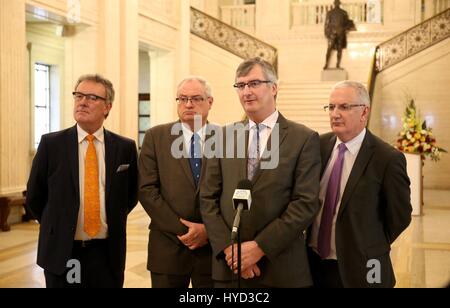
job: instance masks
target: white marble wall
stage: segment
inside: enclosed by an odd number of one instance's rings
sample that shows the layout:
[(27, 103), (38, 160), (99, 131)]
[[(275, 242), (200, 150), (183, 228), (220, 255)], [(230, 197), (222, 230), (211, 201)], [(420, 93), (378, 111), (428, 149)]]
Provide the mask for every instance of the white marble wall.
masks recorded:
[[(373, 103), (375, 109), (371, 119), (370, 128), (388, 142), (394, 143), (397, 135), (401, 128), (401, 117), (403, 116), (408, 97), (413, 97), (422, 119), (427, 119), (427, 125), (433, 128), (433, 133), (436, 137), (438, 146), (450, 151), (450, 124), (448, 120), (450, 116), (450, 95), (447, 88), (450, 83), (450, 59), (450, 41), (446, 40), (381, 73), (377, 80), (377, 94)], [(427, 159), (423, 171), (425, 188), (442, 189), (450, 189), (450, 182), (448, 174), (450, 174), (450, 154), (443, 154), (441, 161), (436, 163)]]
[[(114, 83), (117, 95), (111, 114), (106, 123), (106, 128), (137, 140), (138, 90), (138, 61), (139, 49), (149, 53), (151, 60), (152, 125), (176, 120), (175, 88), (178, 81), (189, 74), (200, 74), (211, 82), (216, 100), (210, 116), (211, 121), (223, 124), (240, 119), (243, 114), (237, 97), (232, 87), (235, 71), (240, 59), (190, 34), (189, 8), (191, 4), (213, 15), (218, 15), (218, 6), (227, 1), (213, 0), (81, 0), (81, 22), (64, 40), (64, 91), (61, 112), (61, 129), (73, 125), (71, 91), (78, 77), (87, 73), (102, 73)], [(0, 193), (19, 191), (24, 188), (30, 167), (31, 127), (30, 103), (28, 89), (28, 64), (26, 59), (25, 12), (34, 6), (62, 19), (67, 15), (67, 0), (0, 0)], [(257, 0), (255, 35), (279, 48), (279, 70), (281, 82), (290, 83), (319, 82), (326, 49), (322, 26), (290, 29), (290, 1)], [(382, 82), (376, 86), (382, 91), (381, 105), (375, 105), (373, 124), (375, 130), (389, 140), (397, 129), (384, 128), (382, 120), (386, 113), (399, 111), (386, 109), (393, 96), (398, 103), (402, 99), (399, 95), (402, 83), (412, 84), (410, 88), (424, 90), (416, 93), (418, 105), (423, 104), (425, 113), (435, 116), (435, 132), (444, 147), (450, 149), (445, 134), (448, 128), (441, 118), (450, 116), (444, 103), (438, 103), (431, 109), (429, 101), (442, 101), (445, 87), (448, 83), (448, 74), (441, 69), (448, 66), (448, 56), (442, 56), (426, 64), (427, 58), (415, 58), (405, 66), (385, 75)], [(417, 0), (385, 0), (384, 25), (361, 26), (358, 32), (349, 34), (349, 48), (345, 51), (342, 64), (348, 71), (351, 79), (367, 82), (372, 49), (376, 45), (417, 22), (421, 15)], [(424, 173), (426, 187), (450, 187), (450, 182), (445, 176), (449, 162), (444, 161), (438, 164), (427, 163)], [(444, 76), (444, 83), (430, 82), (437, 76)], [(412, 67), (416, 69), (421, 78), (417, 78), (408, 70)], [(440, 53), (448, 47), (435, 50)], [(440, 174), (436, 168), (446, 171)], [(400, 77), (394, 77), (400, 71)]]
[[(116, 98), (110, 116), (104, 124), (108, 129), (137, 140), (138, 134), (138, 57), (140, 46), (145, 46), (154, 58), (152, 76), (154, 80), (154, 97), (157, 104), (152, 112), (156, 119), (155, 124), (174, 120), (176, 116), (173, 100), (176, 81), (189, 73), (189, 61), (183, 68), (181, 57), (186, 58), (189, 48), (189, 3), (185, 1), (111, 0), (81, 0), (81, 21), (56, 45), (52, 41), (50, 33), (32, 33), (28, 40), (36, 42), (35, 51), (41, 48), (40, 53), (45, 53), (36, 41), (48, 48), (55, 47), (64, 55), (57, 62), (63, 66), (62, 81), (61, 128), (67, 128), (74, 124), (72, 112), (73, 104), (71, 95), (72, 89), (79, 76), (88, 73), (100, 73), (112, 81), (116, 91)], [(29, 66), (26, 47), (25, 12), (37, 12), (47, 14), (53, 19), (64, 21), (68, 11), (67, 0), (0, 0), (0, 68), (1, 72), (0, 89), (0, 193), (18, 192), (25, 188), (33, 155), (31, 138), (32, 130), (31, 104), (28, 91), (29, 87)], [(31, 62), (37, 57), (33, 56)]]
[(223, 125), (235, 122), (241, 119), (244, 113), (239, 101), (237, 94), (233, 87), (235, 76), (235, 72), (242, 59), (239, 58), (199, 38), (191, 36), (191, 74), (203, 76), (211, 84), (214, 99), (214, 103), (209, 116), (210, 121)]

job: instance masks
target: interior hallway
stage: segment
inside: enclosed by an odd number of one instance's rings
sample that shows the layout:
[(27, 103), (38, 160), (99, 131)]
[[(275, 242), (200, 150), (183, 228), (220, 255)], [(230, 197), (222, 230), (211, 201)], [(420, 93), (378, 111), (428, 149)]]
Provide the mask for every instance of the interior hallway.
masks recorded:
[[(414, 217), (410, 226), (394, 244), (391, 254), (397, 278), (397, 287), (413, 288), (422, 287), (444, 287), (450, 282), (450, 227), (450, 191), (425, 190), (424, 195), (424, 215), (420, 217)], [(35, 264), (38, 232), (38, 225), (34, 222), (13, 225), (11, 232), (0, 232), (0, 288), (36, 288), (45, 287), (43, 270)], [(127, 263), (125, 277), (125, 288), (146, 288), (151, 286), (150, 275), (146, 268), (149, 217), (139, 204), (136, 209), (130, 214), (128, 221), (128, 238)]]

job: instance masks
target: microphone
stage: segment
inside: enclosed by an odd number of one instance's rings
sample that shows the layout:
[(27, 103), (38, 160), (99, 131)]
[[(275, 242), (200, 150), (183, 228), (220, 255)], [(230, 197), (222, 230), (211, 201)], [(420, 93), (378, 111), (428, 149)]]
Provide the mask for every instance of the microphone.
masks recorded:
[(235, 191), (232, 199), (233, 203), (233, 207), (236, 211), (236, 213), (233, 224), (231, 236), (231, 240), (234, 241), (236, 240), (239, 228), (241, 214), (243, 210), (249, 210), (251, 205), (251, 189), (252, 185), (249, 180), (245, 179), (246, 180), (241, 180), (238, 184), (237, 188)]

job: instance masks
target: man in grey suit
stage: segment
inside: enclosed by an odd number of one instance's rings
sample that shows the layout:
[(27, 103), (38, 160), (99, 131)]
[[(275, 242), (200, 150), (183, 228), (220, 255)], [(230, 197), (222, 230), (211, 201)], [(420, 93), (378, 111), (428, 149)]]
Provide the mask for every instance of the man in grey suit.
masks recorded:
[(335, 85), (330, 96), (330, 102), (325, 108), (329, 113), (332, 132), (321, 136), (321, 149), (322, 165), (320, 189), (320, 199), (323, 206), (312, 227), (309, 238), (309, 254), (314, 283), (318, 287), (393, 287), (396, 282), (389, 254), (390, 246), (409, 224), (411, 220), (411, 213), (409, 179), (406, 172), (406, 162), (403, 154), (391, 146), (370, 133), (366, 128), (370, 107), (370, 98), (364, 86), (357, 82), (345, 81)]
[[(317, 133), (300, 124), (285, 119), (276, 109), (276, 98), (278, 90), (276, 73), (272, 65), (258, 58), (245, 60), (237, 69), (235, 86), (242, 106), (248, 119), (239, 124), (246, 127), (246, 131), (237, 131), (237, 137), (231, 144), (232, 149), (239, 151), (239, 142), (244, 140), (244, 148), (249, 151), (242, 157), (215, 158), (208, 161), (207, 173), (201, 189), (201, 211), (213, 251), (213, 279), (216, 287), (235, 287), (232, 281), (236, 279), (230, 268), (236, 268), (236, 259), (232, 258), (232, 254), (236, 255), (236, 245), (232, 246), (230, 237), (234, 214), (231, 202), (234, 191), (241, 180), (248, 179), (252, 181), (252, 208), (241, 215), (242, 264), (241, 269), (242, 287), (306, 287), (312, 284), (307, 258), (304, 232), (312, 222), (319, 208), (318, 195), (320, 165), (319, 138)], [(264, 166), (266, 154), (270, 152), (274, 156), (278, 156), (276, 166)], [(229, 127), (224, 129), (226, 147), (230, 147)]]
[(139, 200), (151, 218), (148, 253), (148, 268), (151, 272), (152, 286), (156, 288), (187, 288), (192, 279), (192, 287), (212, 287), (211, 272), (211, 249), (205, 227), (202, 221), (199, 206), (199, 188), (204, 174), (206, 159), (202, 157), (202, 150), (211, 130), (211, 125), (207, 123), (207, 117), (213, 103), (210, 87), (206, 81), (199, 77), (188, 77), (178, 85), (177, 98), (179, 121), (154, 127), (146, 133), (139, 159)]

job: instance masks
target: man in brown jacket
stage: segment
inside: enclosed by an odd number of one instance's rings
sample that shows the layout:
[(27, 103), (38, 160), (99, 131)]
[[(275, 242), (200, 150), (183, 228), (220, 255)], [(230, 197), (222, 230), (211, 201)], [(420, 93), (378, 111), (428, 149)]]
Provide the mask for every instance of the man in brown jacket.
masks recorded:
[(206, 81), (199, 77), (189, 77), (182, 81), (178, 87), (176, 101), (178, 105), (179, 121), (154, 127), (146, 133), (139, 159), (139, 200), (151, 218), (148, 253), (148, 268), (151, 272), (152, 286), (158, 288), (187, 288), (192, 280), (192, 286), (201, 288), (212, 287), (211, 272), (211, 248), (208, 242), (208, 237), (200, 214), (199, 203), (199, 189), (205, 170), (206, 160), (202, 154), (205, 143), (209, 136), (211, 125), (207, 123), (207, 117), (213, 103), (210, 87)]

